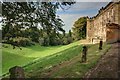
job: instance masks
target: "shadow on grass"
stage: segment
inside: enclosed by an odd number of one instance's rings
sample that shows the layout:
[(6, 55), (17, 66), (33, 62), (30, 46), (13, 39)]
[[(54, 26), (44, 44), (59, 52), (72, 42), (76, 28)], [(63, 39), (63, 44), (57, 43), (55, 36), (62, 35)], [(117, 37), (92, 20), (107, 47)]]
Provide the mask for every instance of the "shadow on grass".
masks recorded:
[(32, 58), (28, 57), (20, 56), (21, 55), (11, 53), (9, 52), (3, 51), (2, 54), (2, 74), (4, 74), (9, 71), (9, 68), (16, 66), (22, 66), (32, 60), (34, 60), (34, 58), (30, 57)]

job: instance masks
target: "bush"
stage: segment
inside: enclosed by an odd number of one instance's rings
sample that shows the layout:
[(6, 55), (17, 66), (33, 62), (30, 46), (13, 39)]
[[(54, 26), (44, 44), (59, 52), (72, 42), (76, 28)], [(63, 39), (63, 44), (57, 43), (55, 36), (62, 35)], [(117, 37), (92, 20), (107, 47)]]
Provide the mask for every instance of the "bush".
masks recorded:
[(44, 38), (39, 38), (39, 40), (38, 41), (41, 46), (45, 45), (44, 44)]
[(28, 46), (34, 45), (34, 44), (29, 38), (19, 37), (15, 37), (17, 38), (12, 38), (9, 43), (13, 43), (17, 42), (17, 45), (25, 47)]
[(72, 37), (64, 37), (63, 40), (63, 45), (66, 45), (72, 43), (73, 41)]
[(67, 39), (68, 43), (69, 44), (73, 42), (73, 41), (72, 37), (68, 37)]
[(68, 40), (65, 36), (63, 39), (63, 45), (65, 45), (69, 44), (68, 41)]

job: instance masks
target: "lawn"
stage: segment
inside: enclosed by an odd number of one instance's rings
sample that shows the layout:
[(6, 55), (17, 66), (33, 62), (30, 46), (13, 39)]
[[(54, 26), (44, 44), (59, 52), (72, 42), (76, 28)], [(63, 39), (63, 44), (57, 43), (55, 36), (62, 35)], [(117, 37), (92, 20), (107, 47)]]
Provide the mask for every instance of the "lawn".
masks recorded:
[[(94, 44), (96, 45), (88, 45), (89, 50), (88, 51), (88, 59), (87, 63), (80, 63), (81, 58), (80, 54), (82, 50), (82, 45), (78, 45), (65, 50), (58, 53), (60, 55), (49, 57), (51, 56), (49, 56), (45, 58), (41, 60), (43, 61), (38, 61), (38, 62), (31, 65), (25, 69), (26, 77), (34, 78), (39, 77), (43, 77), (47, 78), (45, 77), (57, 78), (61, 77), (65, 78), (66, 77), (71, 78), (69, 77), (74, 78), (82, 78), (88, 70), (89, 70), (96, 65), (96, 64), (100, 58), (110, 47), (110, 45), (106, 44), (104, 44), (103, 49), (104, 50), (99, 51), (98, 48), (98, 44)], [(49, 76), (45, 75), (48, 73), (53, 69), (54, 69), (54, 67), (58, 65), (59, 67), (59, 64), (63, 62), (68, 61), (76, 56), (79, 56), (79, 61), (76, 62), (70, 65), (64, 67), (60, 69), (53, 73)]]
[[(82, 45), (78, 45), (80, 44), (80, 41), (76, 42), (75, 42), (68, 45), (60, 46), (54, 46), (44, 47), (37, 44), (35, 46), (27, 47), (22, 47), (22, 50), (18, 49), (20, 48), (12, 49), (12, 46), (6, 44), (4, 44), (8, 46), (8, 48), (3, 48), (2, 53), (3, 61), (2, 65), (3, 74), (7, 72), (8, 72), (9, 68), (10, 68), (17, 65), (21, 66), (25, 69), (25, 73), (26, 77), (36, 77), (34, 78), (38, 77), (42, 77), (54, 67), (60, 64), (61, 63), (65, 63), (63, 62), (68, 61), (77, 56), (81, 58), (80, 53), (81, 55), (82, 49)], [(62, 68), (60, 69), (56, 72), (49, 76), (50, 77), (81, 77), (90, 69), (95, 65), (100, 58), (105, 52), (106, 50), (110, 48), (110, 45), (106, 44), (104, 44), (103, 49), (104, 50), (100, 51), (98, 49), (98, 44), (94, 44), (96, 45), (88, 45), (89, 50), (88, 51), (88, 59), (87, 63), (80, 63), (80, 60), (73, 64)]]
[(70, 67), (67, 66), (63, 68), (62, 68), (55, 73), (54, 73), (49, 77), (58, 77), (73, 78), (83, 78), (83, 77), (85, 74), (87, 72), (93, 67), (95, 66), (101, 57), (110, 47), (110, 45), (108, 45), (104, 44), (103, 49), (104, 50), (99, 51), (98, 49), (98, 45), (89, 45), (89, 48), (87, 57), (88, 59), (86, 63), (80, 63), (80, 61), (77, 62), (71, 65), (68, 66)]
[(12, 49), (12, 46), (7, 44), (3, 44), (9, 47), (7, 48), (2, 47), (2, 74), (4, 74), (8, 72), (9, 71), (9, 67), (10, 68), (17, 65), (20, 66), (25, 66), (31, 63), (32, 61), (32, 63), (37, 61), (38, 60), (39, 60), (48, 56), (53, 55), (60, 52), (72, 47), (77, 45), (81, 42), (78, 41), (73, 43), (72, 43), (68, 45), (62, 46), (53, 46), (45, 47), (41, 46), (38, 44), (37, 44), (34, 46), (26, 47), (22, 47), (22, 50), (18, 49), (20, 48)]
[(79, 54), (80, 54), (80, 53), (82, 50), (82, 45), (80, 46), (77, 45), (77, 46), (72, 47), (63, 51), (59, 52), (55, 55), (49, 56), (44, 58), (40, 60), (37, 60), (39, 61), (25, 68), (26, 73), (26, 77), (34, 77), (38, 76), (37, 74), (39, 74), (39, 77), (40, 77), (40, 74), (42, 78), (43, 76), (41, 74), (40, 73), (48, 69), (53, 67), (54, 66), (58, 65), (58, 64), (63, 62), (66, 61), (70, 60), (71, 59)]

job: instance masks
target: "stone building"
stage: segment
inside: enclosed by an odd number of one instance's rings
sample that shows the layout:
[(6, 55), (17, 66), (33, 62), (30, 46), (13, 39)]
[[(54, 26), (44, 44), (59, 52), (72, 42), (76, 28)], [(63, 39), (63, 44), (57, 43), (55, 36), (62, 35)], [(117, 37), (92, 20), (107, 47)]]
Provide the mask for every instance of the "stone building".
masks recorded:
[(120, 41), (120, 1), (118, 2), (111, 2), (106, 6), (104, 8), (102, 7), (99, 11), (99, 13), (95, 16), (91, 18), (88, 18), (87, 21), (87, 40), (92, 43), (97, 43), (101, 40), (104, 40), (102, 41), (110, 43), (113, 42)]

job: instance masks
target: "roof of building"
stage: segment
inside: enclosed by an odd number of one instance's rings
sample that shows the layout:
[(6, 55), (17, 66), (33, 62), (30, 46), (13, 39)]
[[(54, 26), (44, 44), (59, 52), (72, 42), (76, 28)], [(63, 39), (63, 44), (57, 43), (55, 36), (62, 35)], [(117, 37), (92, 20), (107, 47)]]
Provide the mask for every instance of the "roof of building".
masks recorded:
[(98, 9), (98, 14), (88, 19), (92, 19), (97, 17), (98, 16), (111, 5), (118, 3), (120, 3), (120, 1), (118, 2), (110, 2), (104, 7), (102, 7), (99, 11)]

